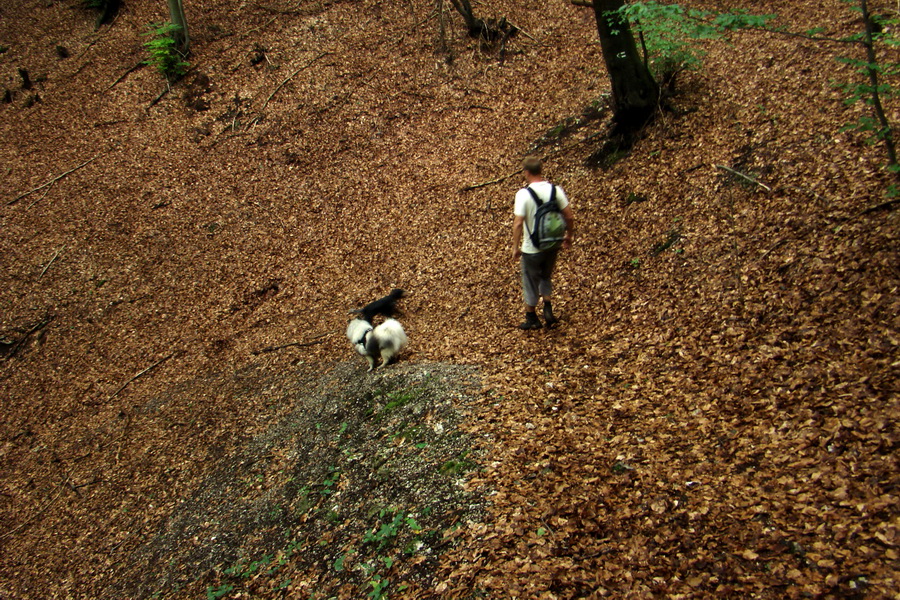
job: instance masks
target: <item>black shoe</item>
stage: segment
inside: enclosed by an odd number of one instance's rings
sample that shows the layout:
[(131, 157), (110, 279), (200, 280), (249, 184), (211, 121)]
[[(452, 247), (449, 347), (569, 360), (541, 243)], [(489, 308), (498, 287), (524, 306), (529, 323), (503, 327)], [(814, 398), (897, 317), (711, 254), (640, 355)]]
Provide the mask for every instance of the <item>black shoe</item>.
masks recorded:
[(550, 302), (544, 302), (543, 309), (543, 313), (544, 319), (548, 327), (549, 327), (559, 322), (559, 318), (555, 317), (552, 311), (552, 307)]
[(526, 312), (526, 317), (525, 321), (518, 326), (519, 329), (526, 330), (541, 329), (542, 325), (535, 312)]

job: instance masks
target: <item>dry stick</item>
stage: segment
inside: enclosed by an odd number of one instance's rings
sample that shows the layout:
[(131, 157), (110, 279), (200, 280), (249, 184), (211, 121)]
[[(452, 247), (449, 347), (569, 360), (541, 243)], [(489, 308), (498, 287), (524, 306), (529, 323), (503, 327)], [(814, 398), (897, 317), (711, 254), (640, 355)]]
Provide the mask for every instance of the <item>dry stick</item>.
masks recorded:
[(322, 57), (333, 53), (329, 52), (323, 52), (299, 68), (295, 71), (279, 85), (275, 89), (266, 100), (263, 105), (261, 110), (265, 110), (269, 102), (282, 87), (290, 81), (303, 70), (307, 68)]
[(44, 192), (40, 197), (36, 199), (30, 204), (28, 206), (25, 210), (29, 210), (48, 195), (53, 186), (53, 183), (46, 188)]
[(303, 342), (291, 342), (286, 344), (275, 346), (270, 346), (257, 351), (253, 353), (255, 355), (277, 351), (289, 347), (302, 347), (311, 346), (322, 342), (324, 337), (340, 331), (340, 329), (333, 329), (333, 330), (314, 336), (308, 340)]
[(770, 187), (752, 178), (745, 174), (735, 170), (723, 165), (714, 165), (715, 167), (726, 171), (734, 175), (742, 178), (765, 189), (766, 191), (771, 192), (772, 190)]
[(782, 245), (787, 241), (785, 238), (782, 238), (760, 256), (760, 260), (764, 259), (775, 250)]
[(31, 335), (47, 326), (53, 319), (53, 317), (45, 317), (45, 318), (26, 332), (20, 339), (13, 343), (11, 351), (9, 355), (10, 356), (14, 355), (18, 350), (27, 340)]
[(166, 88), (157, 96), (152, 100), (147, 109), (148, 110), (153, 107), (162, 100), (165, 95), (169, 93), (171, 87), (167, 82)]
[(273, 13), (284, 15), (293, 15), (304, 14), (299, 9), (302, 2), (298, 2), (292, 9), (281, 9), (279, 8), (266, 6), (262, 4), (256, 3), (251, 3), (254, 5), (263, 10), (268, 12)]
[(4, 539), (13, 535), (27, 526), (35, 520), (49, 508), (59, 497), (64, 489), (69, 479), (69, 473), (67, 473), (63, 481), (59, 484), (57, 493), (30, 517), (18, 526), (0, 536), (0, 540)]
[(865, 215), (877, 212), (884, 210), (890, 210), (899, 203), (900, 203), (900, 199), (893, 199), (868, 208), (862, 211), (859, 215)]
[(174, 352), (161, 359), (152, 365), (146, 368), (137, 374), (127, 381), (111, 395), (109, 397), (107, 400), (111, 400), (127, 387), (128, 385), (147, 373), (153, 369), (173, 356), (174, 356)]
[(97, 159), (99, 155), (69, 170), (41, 185), (20, 195), (7, 203), (7, 205), (12, 205), (31, 194), (44, 188), (56, 182), (77, 170), (82, 168)]
[(496, 184), (501, 183), (514, 176), (522, 172), (522, 169), (519, 169), (513, 172), (495, 179), (477, 184), (472, 185), (461, 188), (460, 192), (466, 192)]
[[(257, 28), (248, 31), (246, 35), (239, 39), (244, 39), (251, 34), (260, 31), (265, 28), (277, 19), (279, 17), (275, 16), (263, 25)], [(230, 49), (233, 45), (232, 46), (227, 49)]]
[(111, 89), (127, 77), (131, 73), (146, 65), (148, 63), (142, 61), (128, 69), (118, 78), (110, 85), (106, 89), (107, 91)]
[(115, 460), (115, 464), (118, 465), (122, 446), (119, 442), (125, 437), (128, 431), (129, 427), (131, 423), (131, 415), (129, 414), (126, 421), (121, 434), (113, 443), (119, 443), (116, 453)]
[(67, 247), (64, 245), (59, 248), (51, 259), (44, 268), (39, 277), (39, 281), (43, 277), (53, 263), (58, 257), (62, 251)]
[[(475, 184), (461, 188), (459, 192), (466, 192), (496, 184), (501, 183), (514, 176), (522, 172), (522, 168), (513, 172), (495, 179), (477, 184)], [(587, 137), (555, 151), (549, 153), (541, 159), (546, 160), (551, 157), (561, 154), (571, 149), (587, 142), (606, 132), (598, 132)]]

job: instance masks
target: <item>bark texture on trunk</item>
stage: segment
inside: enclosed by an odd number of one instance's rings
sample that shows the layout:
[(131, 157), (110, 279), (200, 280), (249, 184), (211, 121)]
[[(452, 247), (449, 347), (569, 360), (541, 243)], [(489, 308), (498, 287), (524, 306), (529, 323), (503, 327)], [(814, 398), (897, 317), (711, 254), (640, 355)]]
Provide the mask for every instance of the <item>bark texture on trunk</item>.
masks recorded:
[(659, 100), (659, 87), (640, 55), (628, 23), (616, 11), (624, 5), (624, 0), (594, 0), (593, 4), (603, 56), (611, 81), (614, 112), (617, 129), (624, 131), (635, 131), (651, 120), (657, 109)]
[(183, 7), (182, 0), (167, 0), (170, 16), (170, 22), (180, 27), (180, 31), (175, 34), (174, 37), (180, 51), (186, 56), (189, 51), (189, 47), (190, 41), (187, 24)]

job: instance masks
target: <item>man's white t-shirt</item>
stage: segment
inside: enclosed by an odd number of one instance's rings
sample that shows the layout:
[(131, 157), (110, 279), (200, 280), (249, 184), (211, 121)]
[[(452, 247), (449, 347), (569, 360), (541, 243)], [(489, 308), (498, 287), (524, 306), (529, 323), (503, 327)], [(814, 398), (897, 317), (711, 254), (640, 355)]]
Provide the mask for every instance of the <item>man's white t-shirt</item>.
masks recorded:
[[(514, 216), (524, 217), (524, 222), (521, 249), (523, 253), (532, 254), (540, 251), (531, 243), (530, 234), (534, 229), (534, 218), (537, 208), (537, 204), (527, 189), (523, 188), (516, 193), (514, 205)], [(551, 194), (551, 183), (547, 181), (539, 181), (529, 185), (542, 201), (549, 201)], [(556, 200), (561, 210), (565, 209), (569, 203), (566, 195), (560, 186), (556, 186)]]

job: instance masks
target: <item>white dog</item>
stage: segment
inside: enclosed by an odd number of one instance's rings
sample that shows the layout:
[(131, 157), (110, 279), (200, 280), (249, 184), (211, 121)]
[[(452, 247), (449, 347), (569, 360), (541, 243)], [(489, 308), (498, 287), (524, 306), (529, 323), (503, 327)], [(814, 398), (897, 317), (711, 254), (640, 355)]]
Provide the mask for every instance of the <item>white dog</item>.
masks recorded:
[(377, 359), (380, 355), (382, 368), (394, 361), (399, 353), (407, 344), (408, 338), (402, 326), (397, 320), (390, 318), (375, 327), (367, 320), (357, 318), (349, 322), (346, 332), (346, 336), (359, 354), (367, 359), (369, 363), (369, 371), (375, 370)]

